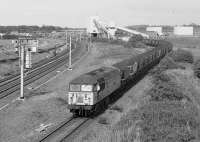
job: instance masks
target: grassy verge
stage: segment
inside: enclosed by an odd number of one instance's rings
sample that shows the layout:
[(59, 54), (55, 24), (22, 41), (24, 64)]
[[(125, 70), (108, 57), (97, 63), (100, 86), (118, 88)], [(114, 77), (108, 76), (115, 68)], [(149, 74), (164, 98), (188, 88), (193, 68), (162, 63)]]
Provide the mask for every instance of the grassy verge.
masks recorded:
[[(179, 51), (175, 53), (169, 57), (164, 58), (157, 67), (152, 70), (151, 74), (153, 78), (154, 87), (146, 94), (151, 96), (150, 102), (139, 109), (141, 123), (138, 127), (141, 129), (140, 134), (140, 140), (145, 142), (150, 141), (159, 141), (176, 142), (174, 141), (183, 142), (188, 142), (195, 139), (200, 139), (200, 125), (199, 108), (200, 102), (198, 101), (200, 98), (198, 92), (195, 90), (196, 84), (191, 82), (187, 83), (189, 79), (195, 81), (194, 77), (192, 73), (184, 69), (178, 62), (187, 62), (192, 63), (192, 58), (190, 54), (185, 54), (186, 52)], [(186, 55), (189, 59), (189, 61), (181, 57), (186, 57)]]
[[(186, 54), (181, 51), (181, 53), (176, 54), (176, 58), (173, 56), (168, 56), (163, 59), (157, 67), (150, 71), (152, 78), (153, 87), (145, 95), (150, 98), (147, 102), (135, 109), (130, 111), (122, 116), (120, 120), (115, 125), (110, 125), (110, 124), (106, 117), (99, 118), (99, 124), (104, 125), (103, 129), (105, 129), (97, 134), (94, 132), (90, 135), (85, 136), (81, 141), (106, 142), (146, 142), (189, 142), (195, 140), (200, 140), (200, 119), (199, 115), (200, 109), (200, 93), (199, 95), (200, 88), (200, 84), (198, 80), (194, 76), (193, 72), (184, 66), (185, 65), (179, 62), (186, 62), (190, 64), (192, 60), (190, 54)], [(120, 106), (113, 106), (110, 110), (115, 110), (121, 112)], [(186, 60), (179, 56), (187, 56), (189, 60)]]

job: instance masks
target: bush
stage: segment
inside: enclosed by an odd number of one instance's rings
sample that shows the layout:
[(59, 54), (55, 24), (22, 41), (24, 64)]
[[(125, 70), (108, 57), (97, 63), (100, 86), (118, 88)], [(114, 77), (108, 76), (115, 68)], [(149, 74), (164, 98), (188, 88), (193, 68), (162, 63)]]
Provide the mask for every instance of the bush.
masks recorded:
[(199, 78), (200, 78), (200, 59), (198, 60), (194, 63), (193, 69), (194, 73), (194, 75)]
[(200, 128), (199, 130), (200, 124), (200, 122), (198, 118), (198, 111), (194, 105), (190, 103), (183, 104), (183, 103), (175, 101), (169, 101), (164, 102), (152, 102), (149, 104), (144, 106), (140, 109), (141, 115), (142, 123), (140, 123), (140, 126), (142, 130), (141, 139), (141, 141), (147, 142), (152, 141), (166, 141), (172, 140), (169, 142), (188, 142), (193, 139), (198, 138), (199, 138)]
[(169, 100), (173, 101), (175, 100), (179, 101), (185, 98), (189, 100), (189, 98), (182, 93), (181, 90), (176, 84), (169, 81), (170, 82), (161, 82), (154, 86), (147, 94), (151, 96), (151, 100), (154, 101), (162, 101)]
[(192, 53), (189, 51), (179, 49), (176, 51), (174, 51), (169, 54), (169, 55), (174, 61), (178, 62), (193, 63), (194, 59)]
[(162, 59), (158, 65), (151, 70), (150, 69), (150, 73), (151, 75), (155, 75), (159, 74), (168, 69), (176, 69), (181, 68), (181, 69), (185, 68), (181, 66), (176, 63), (171, 57), (167, 56), (166, 57)]
[(181, 92), (181, 88), (176, 85), (176, 84), (172, 82), (170, 78), (164, 71), (165, 71), (168, 69), (172, 69), (183, 68), (183, 67), (179, 65), (175, 62), (173, 60), (171, 57), (164, 57), (166, 58), (162, 59), (158, 66), (154, 68), (154, 69), (150, 71), (150, 73), (153, 77), (153, 82), (154, 86), (147, 94), (151, 96), (151, 100), (156, 101), (173, 100), (171, 101), (177, 100), (181, 100), (185, 98), (189, 99)]
[(156, 85), (157, 85), (163, 82), (169, 82), (171, 80), (170, 77), (163, 72), (155, 74), (153, 76), (153, 84)]

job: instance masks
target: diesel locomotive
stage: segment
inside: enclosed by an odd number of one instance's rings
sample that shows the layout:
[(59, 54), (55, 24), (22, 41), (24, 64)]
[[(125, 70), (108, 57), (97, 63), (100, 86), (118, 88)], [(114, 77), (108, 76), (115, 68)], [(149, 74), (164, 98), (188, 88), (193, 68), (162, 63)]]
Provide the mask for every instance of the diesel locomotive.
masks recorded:
[(146, 71), (154, 65), (158, 63), (167, 53), (171, 51), (173, 47), (171, 43), (163, 40), (158, 41), (156, 40), (147, 40), (144, 42), (148, 45), (154, 46), (154, 48), (146, 52), (130, 58), (117, 63), (110, 67), (102, 67), (82, 75), (76, 78), (69, 83), (68, 102), (68, 107), (71, 112), (76, 115), (81, 116), (89, 116), (102, 110), (106, 108), (110, 102), (110, 95), (119, 88), (126, 84), (126, 82), (132, 80), (140, 74)]

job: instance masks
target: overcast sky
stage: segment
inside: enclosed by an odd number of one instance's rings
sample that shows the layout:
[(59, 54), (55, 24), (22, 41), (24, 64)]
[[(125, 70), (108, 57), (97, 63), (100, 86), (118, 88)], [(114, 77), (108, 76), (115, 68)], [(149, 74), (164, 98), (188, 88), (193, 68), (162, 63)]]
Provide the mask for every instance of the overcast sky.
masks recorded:
[(200, 0), (0, 0), (0, 25), (54, 25), (72, 27), (86, 27), (87, 21), (90, 16), (99, 16), (103, 21), (108, 22), (114, 21), (118, 25), (123, 26), (141, 24), (170, 24), (174, 25), (179, 24), (188, 24), (192, 22), (200, 24)]

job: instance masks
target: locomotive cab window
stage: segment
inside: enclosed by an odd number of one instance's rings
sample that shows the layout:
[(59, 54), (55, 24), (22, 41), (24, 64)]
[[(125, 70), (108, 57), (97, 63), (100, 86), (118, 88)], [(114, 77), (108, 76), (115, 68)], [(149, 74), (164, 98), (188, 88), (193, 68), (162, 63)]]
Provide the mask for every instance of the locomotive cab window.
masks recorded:
[(69, 90), (72, 91), (81, 91), (81, 86), (77, 84), (70, 84), (69, 86)]
[(81, 85), (81, 91), (93, 91), (93, 86), (91, 85)]

